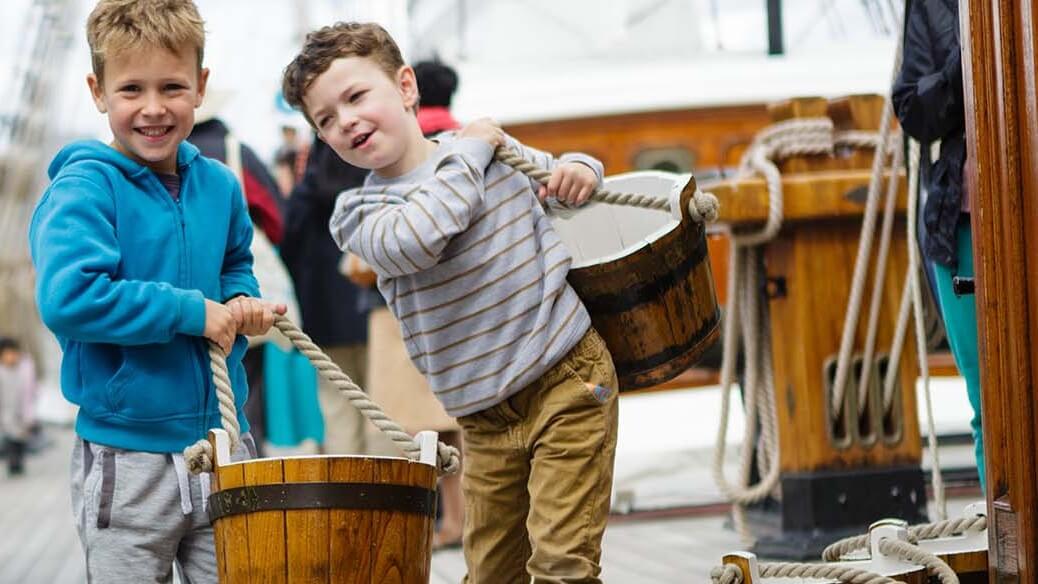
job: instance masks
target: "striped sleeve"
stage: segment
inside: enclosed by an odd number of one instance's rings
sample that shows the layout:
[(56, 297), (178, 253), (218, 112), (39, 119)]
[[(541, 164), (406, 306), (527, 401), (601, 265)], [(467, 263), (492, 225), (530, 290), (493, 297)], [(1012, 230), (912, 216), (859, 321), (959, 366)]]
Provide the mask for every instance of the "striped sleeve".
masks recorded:
[(369, 186), (348, 191), (339, 196), (329, 226), (332, 236), (341, 249), (355, 253), (367, 263), (382, 277), (390, 278), (420, 272), (436, 265), (444, 249), (454, 236), (466, 230), (482, 206), (484, 197), (484, 172), (494, 152), (488, 143), (474, 139), (457, 140), (452, 153), (442, 159), (430, 178), (416, 184), (410, 192), (395, 194), (388, 189)]

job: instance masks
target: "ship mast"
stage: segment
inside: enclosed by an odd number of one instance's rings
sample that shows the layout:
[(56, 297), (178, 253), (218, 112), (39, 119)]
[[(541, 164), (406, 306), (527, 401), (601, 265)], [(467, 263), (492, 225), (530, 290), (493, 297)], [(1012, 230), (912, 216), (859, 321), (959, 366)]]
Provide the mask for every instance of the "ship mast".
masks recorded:
[(70, 44), (70, 20), (79, 12), (71, 0), (34, 0), (25, 13), (24, 24), (20, 30), (25, 31), (12, 64), (13, 75), (4, 97), (7, 110), (0, 120), (0, 306), (4, 307), (4, 318), (0, 320), (0, 334), (17, 338), (34, 352), (38, 351), (40, 326), (34, 300), (34, 283), (27, 239), (27, 226), (45, 176), (45, 164), (55, 129), (47, 125), (53, 118), (54, 99), (64, 73), (65, 56)]

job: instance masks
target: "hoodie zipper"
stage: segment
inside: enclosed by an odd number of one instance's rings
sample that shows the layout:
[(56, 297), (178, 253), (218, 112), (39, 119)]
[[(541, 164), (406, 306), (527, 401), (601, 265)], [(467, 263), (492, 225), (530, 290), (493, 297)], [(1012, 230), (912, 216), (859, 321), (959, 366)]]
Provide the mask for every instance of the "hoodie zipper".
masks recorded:
[[(196, 388), (200, 389), (198, 410), (200, 422), (196, 430), (196, 435), (206, 437), (210, 426), (208, 404), (210, 392), (207, 377), (202, 372), (209, 369), (206, 341), (203, 336), (201, 348), (193, 352), (195, 363), (192, 368), (195, 373)], [(187, 257), (188, 244), (186, 230), (186, 222), (183, 204), (184, 186), (186, 182), (186, 173), (181, 175), (181, 189), (179, 194), (173, 202), (179, 229), (181, 249), (185, 250), (179, 255), (179, 285), (185, 286), (190, 284), (190, 263)], [(156, 174), (152, 172), (152, 176), (159, 186), (161, 190), (168, 198), (172, 198), (169, 193)]]
[[(198, 429), (198, 435), (206, 437), (211, 426), (209, 410), (210, 384), (211, 375), (203, 373), (210, 370), (210, 362), (208, 356), (207, 340), (202, 336), (201, 349), (195, 352), (196, 364), (197, 366), (193, 368), (196, 374), (197, 387), (201, 389), (199, 405), (199, 412), (202, 426)], [(183, 186), (186, 182), (186, 166), (185, 173), (181, 177), (181, 196), (176, 198), (178, 216), (180, 227), (181, 240), (184, 250), (188, 249), (185, 214), (183, 208), (183, 197), (184, 191)], [(182, 256), (182, 272), (186, 284), (191, 280), (190, 263), (185, 252)]]

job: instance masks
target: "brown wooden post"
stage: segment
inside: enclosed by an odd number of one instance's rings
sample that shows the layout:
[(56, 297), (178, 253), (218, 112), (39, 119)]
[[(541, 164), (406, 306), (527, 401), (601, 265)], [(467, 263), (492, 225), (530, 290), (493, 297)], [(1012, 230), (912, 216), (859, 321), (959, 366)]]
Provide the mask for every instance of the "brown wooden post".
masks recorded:
[(1036, 54), (1038, 50), (1038, 5), (1034, 0), (960, 0), (968, 152), (977, 171), (967, 178), (973, 206), (972, 226), (975, 260), (979, 343), (989, 515), (989, 554), (992, 582), (1038, 582), (1038, 477), (1036, 473), (1038, 394), (1038, 177), (1038, 92), (1036, 88)]
[[(879, 237), (878, 226), (868, 267), (869, 278), (855, 332), (847, 394), (842, 415), (832, 414), (832, 380), (841, 343), (842, 327), (849, 300), (866, 194), (871, 173), (871, 153), (840, 149), (833, 155), (797, 156), (782, 161), (784, 223), (780, 234), (764, 247), (775, 398), (779, 440), (782, 501), (751, 507), (748, 519), (758, 539), (754, 551), (765, 557), (816, 559), (824, 546), (841, 537), (862, 532), (873, 520), (896, 516), (914, 523), (925, 521), (925, 486), (920, 465), (921, 447), (914, 391), (918, 374), (915, 345), (910, 334), (901, 354), (892, 409), (888, 416), (881, 405), (880, 372), (887, 367), (908, 262), (903, 174), (897, 177), (899, 191), (889, 257), (883, 272), (882, 303), (877, 324), (876, 352), (867, 364), (859, 348), (865, 346), (869, 306), (873, 290), (871, 280), (879, 269), (876, 257)], [(798, 98), (768, 107), (776, 120), (830, 116), (837, 131), (876, 130), (882, 115), (883, 97), (861, 95), (836, 99)], [(719, 221), (739, 229), (763, 224), (769, 205), (763, 178), (742, 177), (704, 186), (721, 200)], [(873, 372), (867, 388), (858, 387), (859, 372), (867, 366)], [(858, 391), (865, 391), (867, 406), (860, 417), (857, 410)]]

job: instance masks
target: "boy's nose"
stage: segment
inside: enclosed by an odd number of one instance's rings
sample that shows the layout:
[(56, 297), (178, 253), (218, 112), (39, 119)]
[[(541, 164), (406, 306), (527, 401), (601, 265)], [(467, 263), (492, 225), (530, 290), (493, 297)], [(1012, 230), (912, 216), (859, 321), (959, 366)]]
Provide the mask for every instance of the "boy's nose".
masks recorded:
[(354, 112), (347, 108), (341, 108), (337, 116), (339, 126), (342, 131), (350, 131), (357, 123), (359, 121), (357, 116)]
[(165, 111), (165, 106), (161, 96), (153, 94), (149, 94), (145, 101), (142, 111), (143, 115), (162, 115)]

